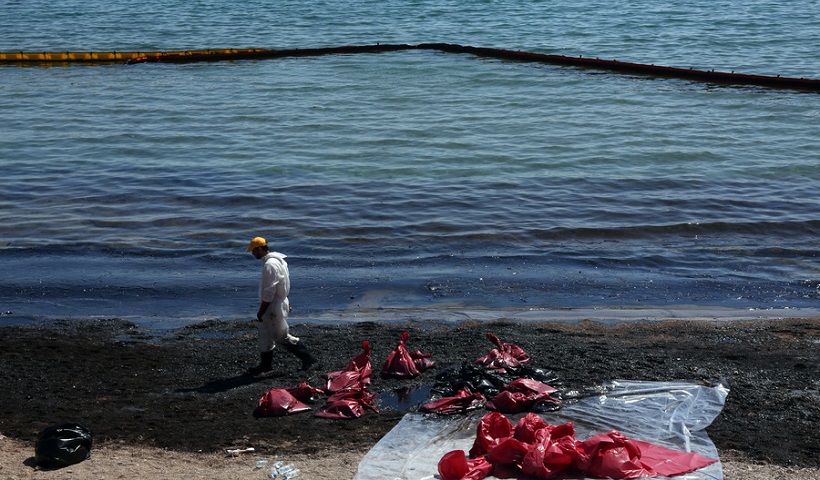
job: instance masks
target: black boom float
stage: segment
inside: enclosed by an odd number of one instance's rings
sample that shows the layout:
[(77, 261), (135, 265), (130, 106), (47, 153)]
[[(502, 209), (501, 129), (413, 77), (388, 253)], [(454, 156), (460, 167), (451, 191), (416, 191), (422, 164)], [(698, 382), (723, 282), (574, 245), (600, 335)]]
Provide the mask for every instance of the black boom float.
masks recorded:
[(82, 64), (121, 63), (133, 64), (146, 63), (183, 63), (240, 60), (252, 60), (344, 54), (379, 53), (406, 50), (433, 50), (449, 53), (470, 54), (475, 56), (525, 62), (533, 62), (602, 70), (629, 74), (682, 79), (704, 82), (740, 85), (746, 85), (820, 92), (820, 80), (816, 79), (744, 74), (669, 67), (584, 57), (575, 57), (441, 43), (419, 44), (385, 44), (298, 49), (220, 49), (154, 52), (0, 52), (0, 64), (45, 64), (78, 63)]

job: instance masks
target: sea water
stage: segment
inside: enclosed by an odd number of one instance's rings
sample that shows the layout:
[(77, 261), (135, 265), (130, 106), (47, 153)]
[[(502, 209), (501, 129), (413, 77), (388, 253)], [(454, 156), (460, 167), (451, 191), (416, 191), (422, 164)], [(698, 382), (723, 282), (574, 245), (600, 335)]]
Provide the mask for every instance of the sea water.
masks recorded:
[[(705, 311), (814, 311), (820, 304), (820, 94), (692, 82), (427, 51), (185, 64), (0, 66), (0, 324), (58, 318), (121, 317), (161, 327), (205, 319), (253, 318), (260, 264), (244, 251), (251, 237), (262, 235), (291, 262), (293, 321), (441, 317), (458, 310), (457, 318), (495, 318), (527, 312), (528, 318), (572, 318), (577, 311)], [(305, 48), (351, 45), (440, 42), (751, 74), (820, 78), (820, 2), (727, 1), (381, 1), (110, 1), (6, 1), (0, 11), (0, 51), (165, 51), (214, 48)]]

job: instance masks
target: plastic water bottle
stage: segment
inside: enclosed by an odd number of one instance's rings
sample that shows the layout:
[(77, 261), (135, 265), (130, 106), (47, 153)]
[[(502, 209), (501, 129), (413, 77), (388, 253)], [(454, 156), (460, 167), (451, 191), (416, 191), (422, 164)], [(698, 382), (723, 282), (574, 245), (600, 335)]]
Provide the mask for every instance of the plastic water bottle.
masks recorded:
[(265, 479), (269, 478), (267, 474), (267, 467), (269, 463), (266, 459), (262, 458), (258, 458), (254, 465), (254, 470), (263, 472), (261, 478)]
[[(293, 478), (298, 472), (298, 470), (296, 474), (291, 473), (295, 470), (295, 465), (291, 464), (271, 468), (272, 478), (285, 480), (283, 479)], [(282, 462), (276, 462), (279, 463), (284, 463)]]
[(292, 479), (296, 477), (300, 471), (299, 469), (294, 469), (290, 471), (285, 473), (282, 478), (285, 480), (290, 479)]

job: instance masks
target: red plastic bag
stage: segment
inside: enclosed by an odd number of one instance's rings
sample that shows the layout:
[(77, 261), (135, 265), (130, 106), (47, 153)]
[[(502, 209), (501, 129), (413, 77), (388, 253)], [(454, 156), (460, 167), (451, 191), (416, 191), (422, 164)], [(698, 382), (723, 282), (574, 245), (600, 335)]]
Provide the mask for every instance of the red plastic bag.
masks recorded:
[(314, 401), (317, 397), (324, 394), (323, 390), (311, 386), (306, 382), (302, 382), (296, 387), (286, 387), (285, 390), (292, 395), (299, 401), (306, 402)]
[(419, 372), (423, 372), (435, 366), (435, 363), (432, 359), (432, 354), (428, 354), (422, 353), (419, 349), (409, 353), (415, 365)]
[(534, 443), (536, 440), (536, 433), (549, 425), (538, 415), (530, 413), (520, 419), (518, 423), (515, 427), (513, 433), (514, 438), (526, 443)]
[(506, 372), (506, 368), (518, 368), (530, 362), (530, 357), (525, 351), (516, 345), (507, 343), (502, 343), (498, 337), (492, 333), (488, 333), (486, 337), (498, 347), (493, 349), (486, 355), (475, 360), (474, 363), (483, 365), (486, 368)]
[[(531, 431), (534, 436), (529, 449), (521, 464), (521, 468), (524, 473), (539, 478), (545, 479), (554, 478), (573, 466), (576, 458), (576, 444), (574, 427), (572, 423), (560, 425), (544, 424), (541, 428)], [(534, 413), (527, 416), (537, 417)], [(518, 436), (518, 427), (515, 432)]]
[(479, 392), (472, 392), (469, 388), (465, 387), (456, 392), (456, 396), (446, 397), (425, 403), (419, 409), (424, 412), (443, 414), (449, 414), (467, 411), (482, 407), (487, 399)]
[(425, 370), (433, 366), (433, 362), (429, 359), (432, 355), (428, 354), (424, 354), (417, 350), (413, 353), (409, 353), (405, 344), (409, 337), (409, 332), (402, 332), (400, 338), (398, 345), (388, 356), (381, 371), (381, 376), (386, 377), (404, 379), (414, 378), (418, 376)]
[(477, 427), (476, 438), (472, 447), (469, 453), (471, 457), (475, 457), (486, 454), (495, 446), (499, 444), (504, 440), (512, 436), (513, 429), (511, 423), (503, 414), (496, 412), (492, 412), (482, 417)]
[(536, 380), (525, 378), (519, 378), (504, 387), (503, 391), (491, 399), (486, 405), (486, 409), (507, 413), (518, 413), (531, 410), (536, 404), (545, 402), (554, 403), (559, 403), (559, 400), (553, 398), (549, 395), (557, 389)]
[(529, 450), (528, 445), (512, 437), (508, 437), (496, 445), (492, 446), (487, 454), (487, 458), (493, 465), (516, 466), (520, 464)]
[(684, 452), (670, 449), (639, 440), (630, 440), (639, 447), (642, 453), (641, 458), (642, 463), (650, 467), (656, 472), (658, 476), (669, 477), (680, 476), (699, 469), (718, 461), (713, 460), (693, 452)]
[(311, 408), (298, 400), (285, 389), (273, 389), (264, 393), (260, 399), (254, 413), (255, 416), (273, 417), (284, 416), (289, 414), (303, 412)]
[(580, 443), (579, 450), (583, 451), (585, 458), (577, 464), (577, 468), (588, 474), (598, 477), (624, 479), (643, 477), (656, 477), (656, 473), (652, 468), (641, 461), (641, 449), (635, 444), (618, 431), (613, 430), (608, 433), (596, 435), (587, 440)]
[(363, 382), (364, 380), (360, 372), (351, 370), (347, 371), (342, 371), (332, 372), (327, 374), (327, 381), (323, 391), (327, 394), (330, 395), (348, 390), (355, 390), (364, 388)]
[(579, 450), (583, 449), (587, 461), (582, 466), (590, 475), (629, 479), (649, 476), (672, 477), (682, 475), (704, 467), (717, 461), (702, 456), (696, 453), (674, 450), (642, 441), (629, 439), (615, 429), (605, 434), (600, 434), (578, 444)]
[(378, 413), (378, 410), (375, 406), (375, 395), (371, 395), (362, 389), (358, 389), (339, 392), (329, 397), (325, 406), (322, 410), (318, 411), (314, 416), (318, 417), (332, 419), (349, 419), (358, 418), (364, 415), (366, 407)]
[(511, 391), (516, 391), (525, 393), (546, 394), (548, 395), (557, 391), (557, 389), (550, 386), (537, 380), (526, 378), (517, 378), (511, 382), (505, 389)]
[(486, 478), (494, 466), (483, 456), (475, 459), (467, 459), (463, 451), (459, 450), (455, 450), (444, 455), (438, 464), (438, 471), (442, 480), (480, 480)]
[(363, 352), (349, 362), (347, 366), (342, 370), (328, 373), (324, 375), (327, 380), (324, 391), (329, 394), (351, 389), (367, 388), (371, 382), (372, 369), (370, 359), (370, 347), (369, 342), (363, 340), (362, 345)]

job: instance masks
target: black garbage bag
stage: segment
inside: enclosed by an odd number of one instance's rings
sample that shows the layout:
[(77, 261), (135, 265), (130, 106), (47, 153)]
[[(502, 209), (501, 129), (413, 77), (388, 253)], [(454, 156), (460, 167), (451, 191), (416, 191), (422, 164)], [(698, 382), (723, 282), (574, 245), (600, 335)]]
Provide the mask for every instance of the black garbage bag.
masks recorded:
[(437, 381), (432, 390), (445, 397), (453, 395), (458, 391), (465, 387), (474, 392), (481, 392), (486, 398), (491, 398), (499, 393), (506, 386), (518, 378), (530, 378), (555, 387), (561, 382), (555, 372), (525, 365), (515, 368), (507, 368), (505, 372), (489, 369), (481, 366), (463, 362), (462, 364), (445, 367), (436, 377)]
[(498, 393), (512, 379), (507, 379), (503, 374), (485, 369), (484, 367), (471, 364), (464, 361), (461, 365), (453, 365), (444, 369), (435, 377), (437, 381), (433, 386), (432, 391), (444, 397), (454, 396), (460, 390), (467, 388), (472, 392), (479, 392), (486, 397), (490, 398)]
[(78, 424), (72, 423), (67, 423), (49, 426), (41, 432), (35, 444), (35, 461), (38, 466), (46, 468), (60, 468), (78, 463), (89, 458), (92, 444), (92, 434), (89, 429)]

